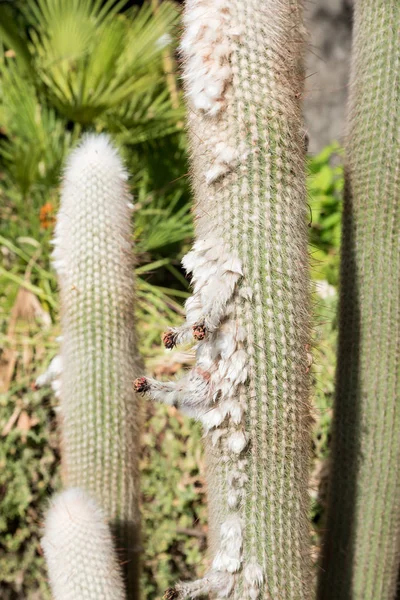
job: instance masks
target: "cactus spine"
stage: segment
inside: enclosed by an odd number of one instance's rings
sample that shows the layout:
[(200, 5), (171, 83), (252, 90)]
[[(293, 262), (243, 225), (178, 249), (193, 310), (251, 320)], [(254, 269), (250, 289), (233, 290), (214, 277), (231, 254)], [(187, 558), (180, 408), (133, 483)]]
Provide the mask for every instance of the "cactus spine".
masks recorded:
[(71, 488), (64, 491), (54, 499), (46, 517), (45, 532), (42, 543), (47, 561), (51, 586), (55, 600), (125, 600), (125, 594), (122, 576), (113, 545), (112, 539), (104, 513), (98, 506), (84, 491), (77, 488)]
[(136, 380), (136, 389), (164, 402), (177, 405), (204, 424), (208, 464), (211, 566), (203, 579), (192, 583), (181, 583), (167, 593), (166, 598), (191, 598), (210, 593), (212, 597), (254, 600), (258, 598), (309, 599), (310, 587), (308, 504), (307, 490), (310, 437), (306, 346), (309, 340), (308, 272), (305, 182), (305, 154), (300, 101), (303, 85), (301, 58), (304, 32), (301, 3), (288, 0), (187, 0), (184, 18), (185, 31), (182, 43), (195, 194), (196, 243), (182, 263), (193, 276), (193, 296), (186, 302), (187, 320), (181, 328), (169, 330), (163, 338), (167, 347), (193, 339), (197, 344), (197, 365), (179, 382), (166, 384), (143, 378)]
[(399, 41), (400, 5), (397, 0), (356, 0), (347, 150), (346, 189), (343, 220), (340, 317), (336, 404), (333, 439), (333, 469), (319, 595), (320, 600), (388, 600), (395, 597), (400, 555), (400, 516), (399, 509), (400, 487), (399, 465), (400, 457), (400, 387), (399, 383), (400, 363), (399, 277), (400, 259), (399, 231), (400, 223), (400, 138), (399, 133), (400, 95), (399, 91), (400, 51)]
[(107, 137), (89, 135), (72, 154), (65, 171), (60, 209), (55, 234), (53, 259), (60, 281), (63, 339), (62, 344), (61, 407), (63, 422), (63, 454), (65, 479), (68, 486), (83, 488), (98, 502), (109, 520), (128, 573), (128, 598), (137, 597), (137, 575), (139, 535), (138, 492), (139, 408), (132, 386), (132, 379), (138, 368), (134, 323), (134, 273), (131, 228), (131, 210), (127, 188), (127, 175), (117, 154)]

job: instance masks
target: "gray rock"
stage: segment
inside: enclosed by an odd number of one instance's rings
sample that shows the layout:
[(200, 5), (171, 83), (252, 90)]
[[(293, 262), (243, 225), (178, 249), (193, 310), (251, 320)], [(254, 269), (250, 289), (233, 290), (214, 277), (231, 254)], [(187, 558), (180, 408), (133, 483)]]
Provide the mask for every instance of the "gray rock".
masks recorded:
[(352, 11), (352, 0), (310, 0), (306, 3), (306, 22), (309, 33), (309, 46), (306, 62), (306, 88), (304, 100), (304, 106), (307, 132), (309, 137), (309, 152), (314, 153), (319, 151), (325, 146), (335, 140), (342, 142), (345, 131), (345, 124), (351, 45)]

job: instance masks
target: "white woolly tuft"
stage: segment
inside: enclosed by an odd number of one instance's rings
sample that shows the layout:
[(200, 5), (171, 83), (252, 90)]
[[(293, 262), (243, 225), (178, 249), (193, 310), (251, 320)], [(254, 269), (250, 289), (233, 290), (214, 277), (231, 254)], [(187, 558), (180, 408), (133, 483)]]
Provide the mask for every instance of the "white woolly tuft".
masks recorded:
[(175, 595), (179, 600), (183, 600), (187, 598), (193, 599), (202, 596), (214, 593), (220, 598), (226, 598), (230, 595), (234, 585), (234, 576), (230, 573), (211, 570), (201, 579), (191, 582), (184, 582), (177, 585), (174, 589)]
[(211, 432), (210, 437), (211, 435), (211, 440), (214, 447), (218, 442), (219, 442), (220, 438), (226, 435), (227, 431), (227, 429), (219, 428)]
[[(230, 509), (236, 509), (244, 496), (247, 476), (244, 472), (246, 464), (238, 458), (247, 445), (248, 441), (242, 425), (244, 409), (239, 399), (238, 389), (247, 379), (247, 355), (243, 346), (246, 336), (244, 328), (238, 326), (234, 314), (233, 303), (239, 281), (243, 275), (242, 265), (238, 257), (212, 234), (206, 238), (197, 240), (192, 249), (182, 261), (187, 271), (192, 273), (194, 293), (186, 302), (186, 322), (182, 327), (169, 330), (164, 337), (168, 346), (188, 340), (188, 336), (201, 335), (196, 351), (196, 366), (178, 382), (160, 382), (148, 378), (143, 388), (152, 399), (177, 406), (186, 414), (200, 420), (213, 445), (225, 443), (230, 456), (231, 470), (227, 479), (227, 502)], [(212, 571), (202, 579), (192, 584), (179, 584), (180, 598), (196, 597), (210, 591), (217, 592), (213, 585), (220, 579), (215, 575), (210, 580), (210, 574), (219, 574), (223, 577), (238, 572), (242, 565), (242, 525), (236, 513), (228, 514), (221, 528), (220, 544), (213, 562)], [(219, 598), (229, 593), (234, 581), (229, 578), (229, 585), (218, 591)]]
[(224, 142), (217, 142), (215, 149), (215, 154), (219, 161), (225, 163), (229, 165), (233, 163), (237, 160), (238, 156), (238, 152), (236, 148), (230, 146)]
[(206, 172), (206, 181), (209, 185), (210, 184), (218, 180), (221, 176), (225, 174), (229, 171), (229, 167), (226, 164), (222, 163), (218, 164), (218, 163), (214, 165)]
[(147, 386), (146, 391), (153, 400), (178, 407), (184, 412), (190, 415), (198, 418), (200, 413), (211, 401), (209, 390), (209, 377), (204, 375), (200, 368), (193, 368), (186, 376), (175, 382), (160, 382), (154, 379), (148, 378), (146, 380)]
[(233, 423), (237, 425), (241, 423), (243, 415), (243, 409), (241, 405), (235, 399), (231, 399), (221, 403), (220, 408), (224, 415), (230, 415)]
[(215, 427), (218, 427), (223, 422), (224, 418), (224, 413), (218, 408), (214, 408), (207, 411), (200, 416), (200, 420), (206, 432)]
[(102, 598), (106, 600), (125, 600), (125, 595), (121, 572), (116, 556), (110, 532), (103, 513), (96, 503), (82, 489), (71, 488), (62, 492), (53, 500), (45, 521), (45, 532), (42, 543), (47, 563), (54, 600), (96, 600)]
[(232, 556), (222, 550), (218, 550), (218, 551), (213, 561), (213, 568), (217, 571), (226, 571), (229, 573), (234, 573), (240, 570), (241, 564), (241, 558), (239, 550), (236, 556)]
[(231, 70), (229, 60), (232, 49), (226, 34), (230, 30), (229, 19), (229, 0), (188, 0), (184, 18), (185, 34), (181, 42), (181, 50), (186, 62), (185, 75), (188, 98), (195, 109), (200, 110), (211, 116), (217, 115), (223, 106), (223, 96), (231, 77)]
[(221, 524), (220, 536), (221, 540), (219, 549), (213, 561), (213, 569), (219, 571), (228, 571), (229, 573), (233, 573), (239, 570), (241, 566), (242, 538), (242, 527), (239, 516), (235, 513), (227, 517), (228, 518)]
[(239, 516), (235, 514), (230, 516), (222, 523), (221, 528), (221, 539), (223, 543), (228, 543), (232, 542), (237, 543), (240, 547), (241, 543), (241, 526)]
[(62, 373), (62, 359), (60, 355), (56, 355), (52, 360), (49, 365), (45, 373), (44, 373), (37, 378), (35, 383), (38, 388), (51, 384), (55, 380), (59, 378)]
[(257, 600), (259, 596), (260, 589), (263, 584), (264, 580), (264, 576), (262, 567), (254, 560), (246, 565), (243, 570), (244, 579), (247, 585), (247, 592), (250, 600)]
[(215, 158), (214, 162), (210, 169), (206, 173), (206, 183), (211, 184), (227, 173), (238, 164), (240, 156), (240, 151), (236, 148), (230, 146), (224, 141), (219, 141), (213, 150)]
[(230, 435), (227, 441), (229, 449), (236, 454), (240, 454), (243, 451), (247, 444), (247, 440), (245, 435), (243, 431), (236, 431)]
[(58, 399), (59, 399), (61, 391), (62, 360), (61, 355), (56, 355), (50, 363), (46, 372), (41, 375), (36, 379), (35, 384), (36, 387), (39, 388), (49, 385), (51, 385), (53, 391)]

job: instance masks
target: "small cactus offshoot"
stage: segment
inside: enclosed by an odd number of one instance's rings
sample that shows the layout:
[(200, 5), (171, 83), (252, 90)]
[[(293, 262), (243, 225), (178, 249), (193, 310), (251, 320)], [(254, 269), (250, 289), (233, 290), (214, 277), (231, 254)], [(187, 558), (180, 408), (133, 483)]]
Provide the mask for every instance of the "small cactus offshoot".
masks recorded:
[(114, 547), (106, 516), (95, 501), (85, 492), (78, 488), (69, 488), (57, 495), (52, 501), (46, 516), (44, 534), (42, 545), (47, 562), (51, 587), (55, 600), (126, 600), (121, 568)]

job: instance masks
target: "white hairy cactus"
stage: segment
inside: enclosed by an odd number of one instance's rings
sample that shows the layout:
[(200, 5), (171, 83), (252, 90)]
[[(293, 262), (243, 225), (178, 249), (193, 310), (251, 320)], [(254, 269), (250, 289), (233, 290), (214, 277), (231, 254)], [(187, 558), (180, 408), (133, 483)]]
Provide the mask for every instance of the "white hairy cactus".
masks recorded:
[(126, 569), (128, 597), (136, 597), (138, 586), (139, 519), (138, 500), (139, 474), (138, 464), (139, 450), (140, 408), (132, 386), (132, 380), (140, 369), (135, 334), (135, 303), (134, 262), (132, 238), (132, 206), (127, 184), (128, 175), (116, 150), (106, 135), (87, 135), (70, 157), (64, 173), (60, 208), (55, 229), (53, 260), (59, 278), (62, 328), (61, 355), (62, 366), (59, 385), (63, 446), (64, 473), (67, 486), (84, 488), (97, 501), (107, 516), (118, 543)]
[(90, 496), (79, 488), (70, 488), (57, 495), (52, 502), (45, 519), (45, 529), (42, 544), (48, 567), (50, 582), (54, 600), (125, 600), (125, 593), (120, 566), (115, 551), (111, 534), (104, 513)]

